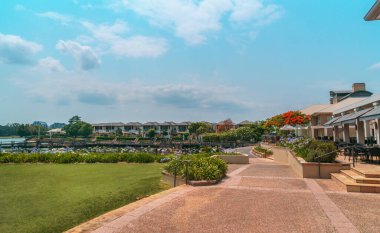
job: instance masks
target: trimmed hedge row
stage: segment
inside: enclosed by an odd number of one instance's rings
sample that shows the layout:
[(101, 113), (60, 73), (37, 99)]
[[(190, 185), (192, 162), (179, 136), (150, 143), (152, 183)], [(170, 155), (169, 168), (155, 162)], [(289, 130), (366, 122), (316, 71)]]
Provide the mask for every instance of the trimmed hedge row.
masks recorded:
[(178, 159), (172, 160), (166, 165), (165, 170), (174, 176), (174, 170), (177, 169), (177, 175), (182, 176), (184, 179), (186, 175), (186, 164), (183, 160), (189, 160), (188, 171), (188, 175), (189, 180), (199, 181), (200, 180), (219, 180), (226, 176), (228, 167), (226, 163), (222, 159), (214, 157), (208, 157), (200, 155), (192, 155), (188, 156), (182, 156)]
[(263, 148), (263, 147), (259, 145), (259, 146), (254, 147), (254, 149), (255, 151), (263, 153), (267, 155), (273, 155), (273, 151), (269, 149)]
[(0, 155), (0, 163), (115, 163), (119, 162), (136, 163), (151, 163), (156, 162), (167, 161), (171, 159), (173, 155), (159, 155), (148, 153), (70, 153), (54, 154), (32, 153), (29, 154), (25, 153), (5, 153)]

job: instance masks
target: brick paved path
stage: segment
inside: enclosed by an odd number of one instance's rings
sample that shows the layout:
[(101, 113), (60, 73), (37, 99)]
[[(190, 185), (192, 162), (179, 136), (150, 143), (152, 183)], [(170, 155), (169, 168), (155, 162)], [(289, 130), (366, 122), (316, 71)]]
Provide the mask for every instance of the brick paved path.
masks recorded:
[[(258, 158), (252, 158), (250, 164), (235, 168), (222, 183), (216, 186), (202, 187), (181, 187), (167, 191), (167, 194), (161, 194), (157, 198), (151, 196), (151, 200), (141, 204), (135, 203), (135, 207), (116, 216), (98, 221), (96, 227), (90, 227), (91, 221), (82, 227), (76, 228), (70, 232), (84, 232), (88, 231), (99, 232), (190, 232), (297, 232), (380, 232), (380, 209), (380, 204), (376, 204), (370, 215), (365, 216), (365, 209), (357, 208), (352, 202), (350, 208), (345, 208), (346, 203), (338, 203), (339, 196), (350, 195), (336, 188), (333, 181), (318, 181), (298, 178), (288, 165), (276, 163), (270, 160)], [(360, 219), (352, 212), (357, 210), (362, 211), (366, 219)], [(379, 203), (380, 197), (372, 195), (366, 199), (374, 199)], [(369, 219), (369, 224), (362, 223)], [(345, 214), (340, 210), (344, 208)], [(365, 201), (359, 200), (359, 204)]]

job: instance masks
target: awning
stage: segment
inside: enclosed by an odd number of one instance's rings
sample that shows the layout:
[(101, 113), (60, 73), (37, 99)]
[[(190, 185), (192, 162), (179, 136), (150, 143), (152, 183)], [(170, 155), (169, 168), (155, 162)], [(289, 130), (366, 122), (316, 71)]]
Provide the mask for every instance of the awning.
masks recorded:
[(380, 119), (380, 107), (377, 107), (375, 108), (361, 116), (360, 119), (361, 120), (367, 120)]
[(366, 109), (355, 112), (350, 114), (344, 115), (339, 119), (333, 123), (333, 125), (348, 124), (353, 124), (356, 122), (356, 118), (357, 119), (366, 113), (372, 110), (372, 108), (368, 108), (370, 109)]
[(285, 125), (279, 129), (283, 131), (288, 131), (295, 130), (295, 127), (294, 127), (290, 125)]
[(322, 126), (328, 127), (329, 126), (333, 126), (333, 123), (340, 119), (342, 117), (340, 116), (341, 117), (336, 117), (331, 119)]

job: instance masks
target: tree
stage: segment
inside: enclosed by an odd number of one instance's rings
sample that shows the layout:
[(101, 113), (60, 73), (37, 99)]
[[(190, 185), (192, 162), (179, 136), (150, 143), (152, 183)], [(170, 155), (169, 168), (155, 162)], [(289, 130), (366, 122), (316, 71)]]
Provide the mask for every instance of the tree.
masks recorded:
[(68, 122), (70, 123), (68, 124), (71, 124), (81, 121), (81, 117), (80, 117), (76, 115), (76, 116), (71, 117)]
[(74, 122), (76, 123), (72, 123), (65, 126), (64, 129), (67, 135), (70, 136), (75, 137), (79, 136), (79, 130), (81, 127), (82, 126), (80, 122)]
[(46, 122), (40, 121), (35, 121), (31, 124), (34, 126), (39, 126), (44, 128), (48, 128), (48, 124)]
[(277, 115), (270, 118), (265, 122), (265, 127), (280, 128), (286, 125), (296, 126), (297, 125), (305, 125), (309, 123), (311, 119), (310, 115), (306, 115), (299, 111), (289, 111), (282, 114)]
[(60, 128), (64, 128), (66, 124), (64, 123), (53, 123), (52, 126), (51, 124), (49, 128), (54, 129)]
[(147, 133), (147, 137), (152, 139), (156, 136), (156, 132), (155, 129), (149, 129)]
[(26, 124), (22, 124), (18, 126), (16, 130), (17, 135), (21, 137), (30, 136), (31, 134), (31, 133), (28, 126)]
[(16, 131), (17, 135), (21, 137), (30, 136), (41, 135), (46, 133), (47, 130), (48, 129), (40, 125), (23, 124), (19, 124), (21, 125), (18, 125)]
[(123, 136), (123, 134), (122, 129), (118, 127), (116, 130), (115, 134), (117, 135), (115, 136)]
[(0, 125), (0, 136), (13, 136), (17, 135), (17, 128), (19, 124), (13, 123), (15, 124), (11, 124), (3, 125), (5, 126)]
[(231, 119), (227, 119), (223, 121), (218, 123), (216, 126), (216, 132), (219, 133), (225, 132), (230, 130), (234, 128), (234, 124)]
[(209, 133), (213, 132), (213, 129), (211, 124), (206, 122), (194, 122), (189, 125), (189, 133), (191, 134), (200, 135), (205, 133)]
[(93, 131), (92, 125), (86, 122), (80, 120), (82, 119), (78, 116), (74, 116), (68, 120), (69, 124), (64, 127), (64, 131), (65, 130), (67, 135), (70, 136), (75, 137), (80, 136), (87, 137), (91, 135)]
[(87, 137), (91, 135), (93, 131), (93, 128), (91, 124), (81, 121), (82, 122), (78, 122), (81, 126), (78, 131), (78, 135), (85, 137)]

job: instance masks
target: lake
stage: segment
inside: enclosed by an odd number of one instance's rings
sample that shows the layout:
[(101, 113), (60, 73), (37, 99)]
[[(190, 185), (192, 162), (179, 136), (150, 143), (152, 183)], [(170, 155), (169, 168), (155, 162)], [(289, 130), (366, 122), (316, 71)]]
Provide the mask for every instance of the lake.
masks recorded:
[(13, 141), (14, 142), (24, 142), (25, 140), (25, 138), (0, 138), (0, 144), (3, 143), (8, 143)]

